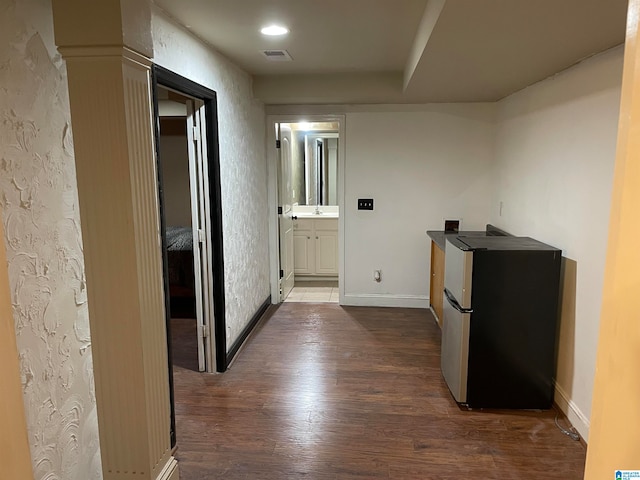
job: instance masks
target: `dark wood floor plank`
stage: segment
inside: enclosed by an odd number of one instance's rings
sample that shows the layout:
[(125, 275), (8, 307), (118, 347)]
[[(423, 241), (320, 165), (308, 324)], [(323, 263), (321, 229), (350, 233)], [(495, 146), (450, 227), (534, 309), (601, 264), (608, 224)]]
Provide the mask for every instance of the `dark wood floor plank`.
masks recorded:
[(270, 310), (237, 356), (229, 371), (218, 376), (195, 372), (195, 323), (184, 320), (172, 324), (178, 449), (181, 480), (212, 479), (426, 479), (582, 479), (586, 450), (577, 442), (573, 442), (554, 426), (554, 411), (467, 411), (456, 406), (443, 380), (439, 366), (440, 332), (429, 312), (418, 309), (343, 307), (333, 304), (286, 303)]

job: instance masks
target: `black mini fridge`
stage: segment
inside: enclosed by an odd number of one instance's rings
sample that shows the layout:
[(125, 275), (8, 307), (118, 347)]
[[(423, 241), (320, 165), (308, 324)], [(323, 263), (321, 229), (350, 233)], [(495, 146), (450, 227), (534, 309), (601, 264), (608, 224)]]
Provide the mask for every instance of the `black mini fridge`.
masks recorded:
[(441, 364), (443, 375), (456, 402), (476, 408), (547, 409), (553, 405), (559, 313), (560, 276), (562, 255), (560, 250), (527, 237), (457, 237), (447, 239), (445, 253), (445, 295), (442, 337)]

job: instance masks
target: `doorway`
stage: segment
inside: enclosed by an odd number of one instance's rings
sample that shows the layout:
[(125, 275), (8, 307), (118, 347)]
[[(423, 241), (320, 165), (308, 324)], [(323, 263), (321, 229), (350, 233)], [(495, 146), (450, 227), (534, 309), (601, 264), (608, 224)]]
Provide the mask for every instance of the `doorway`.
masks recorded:
[(212, 266), (210, 259), (211, 241), (206, 234), (208, 230), (208, 184), (203, 180), (206, 175), (206, 143), (199, 141), (205, 119), (201, 119), (199, 113), (203, 106), (202, 101), (158, 84), (157, 90), (160, 133), (158, 140), (159, 165), (162, 179), (164, 230), (166, 245), (170, 323), (173, 364), (197, 371), (212, 371), (210, 350), (212, 345), (207, 340), (208, 323), (212, 320), (213, 300), (210, 287)]
[(277, 277), (271, 281), (276, 283), (276, 297), (279, 302), (304, 302), (339, 303), (342, 265), (341, 231), (343, 222), (341, 207), (344, 166), (344, 154), (343, 139), (344, 118), (337, 116), (299, 119), (270, 118), (275, 148), (270, 152), (272, 172), (275, 178), (275, 199), (277, 203), (276, 238), (277, 249), (272, 247), (272, 263), (274, 255)]
[(212, 373), (225, 371), (227, 367), (226, 356), (224, 276), (220, 172), (218, 144), (216, 96), (215, 92), (161, 67), (153, 66), (154, 113), (156, 122), (156, 144), (161, 238), (162, 242), (171, 414), (171, 445), (176, 445), (175, 424), (174, 371), (185, 369)]

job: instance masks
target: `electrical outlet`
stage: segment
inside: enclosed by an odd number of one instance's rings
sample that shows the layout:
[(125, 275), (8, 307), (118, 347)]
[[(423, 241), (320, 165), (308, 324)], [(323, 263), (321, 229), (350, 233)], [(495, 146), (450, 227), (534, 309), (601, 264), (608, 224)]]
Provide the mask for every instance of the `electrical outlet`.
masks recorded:
[(444, 230), (446, 232), (456, 232), (456, 234), (459, 230), (459, 227), (460, 221), (458, 220), (445, 220), (444, 225), (445, 223)]
[(373, 204), (373, 199), (358, 199), (358, 210), (372, 210), (374, 209)]
[(375, 281), (379, 283), (381, 282), (381, 270), (374, 270), (374, 274), (373, 276)]
[(462, 226), (463, 220), (462, 218), (455, 215), (443, 217), (443, 221), (444, 227), (445, 232), (459, 232)]

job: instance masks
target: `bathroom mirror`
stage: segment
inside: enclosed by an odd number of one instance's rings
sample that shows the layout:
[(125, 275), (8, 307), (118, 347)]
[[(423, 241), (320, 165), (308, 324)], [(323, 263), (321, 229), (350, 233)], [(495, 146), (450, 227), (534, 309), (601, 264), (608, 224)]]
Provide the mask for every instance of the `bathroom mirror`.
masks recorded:
[(283, 148), (292, 148), (289, 157), (291, 161), (290, 167), (292, 195), (293, 204), (314, 206), (319, 205), (337, 205), (338, 147), (339, 138), (337, 122), (318, 122), (310, 123), (302, 122), (300, 123), (282, 124), (282, 138), (289, 140), (283, 142)]

